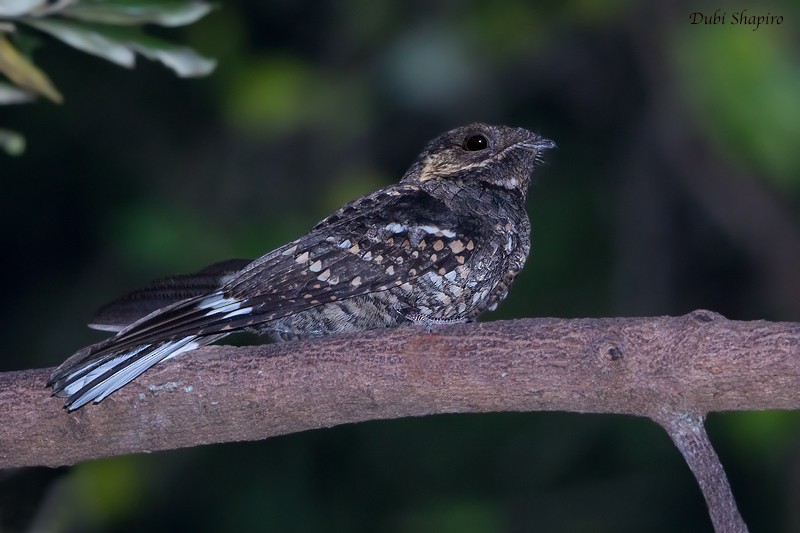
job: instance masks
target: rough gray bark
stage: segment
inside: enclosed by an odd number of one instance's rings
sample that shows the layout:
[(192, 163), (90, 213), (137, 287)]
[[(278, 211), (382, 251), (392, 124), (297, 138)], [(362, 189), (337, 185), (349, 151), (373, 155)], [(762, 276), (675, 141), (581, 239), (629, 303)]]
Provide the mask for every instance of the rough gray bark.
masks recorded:
[[(586, 319), (533, 319), (436, 327), (429, 333), (423, 328), (401, 328), (273, 345), (242, 347), (207, 347), (158, 366), (103, 402), (68, 414), (44, 386), (50, 369), (0, 373), (0, 467), (35, 465), (57, 466), (95, 458), (241, 440), (251, 440), (353, 422), (455, 412), (526, 411), (561, 411), (632, 414), (652, 418), (665, 428), (687, 458), (703, 489), (718, 531), (744, 531), (720, 464), (702, 429), (702, 419), (709, 411), (800, 409), (800, 323), (737, 322), (708, 311), (697, 311), (681, 317)], [(687, 430), (686, 419), (699, 422)]]
[(674, 414), (659, 422), (668, 432), (694, 474), (707, 501), (711, 520), (717, 532), (746, 533), (748, 530), (744, 521), (739, 513), (723, 468), (705, 430), (702, 417), (681, 414), (676, 416)]

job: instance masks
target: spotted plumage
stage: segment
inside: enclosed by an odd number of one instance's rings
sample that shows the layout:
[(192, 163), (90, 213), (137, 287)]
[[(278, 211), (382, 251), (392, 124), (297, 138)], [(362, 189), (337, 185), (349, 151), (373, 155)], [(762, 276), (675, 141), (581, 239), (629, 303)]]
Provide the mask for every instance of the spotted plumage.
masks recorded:
[(430, 142), (398, 183), (346, 204), (301, 237), (253, 261), (232, 260), (216, 264), (196, 274), (162, 279), (103, 308), (91, 327), (117, 332), (114, 336), (77, 352), (52, 373), (49, 384), (57, 395), (67, 397), (66, 406), (74, 410), (91, 401), (98, 402), (157, 363), (215, 341), (235, 331), (248, 330), (279, 340), (421, 323), (432, 324), (470, 320), (500, 304), (526, 259), (530, 248), (530, 223), (524, 206), (531, 175), (543, 151), (555, 147), (553, 142), (520, 128), (474, 124), (447, 132)]

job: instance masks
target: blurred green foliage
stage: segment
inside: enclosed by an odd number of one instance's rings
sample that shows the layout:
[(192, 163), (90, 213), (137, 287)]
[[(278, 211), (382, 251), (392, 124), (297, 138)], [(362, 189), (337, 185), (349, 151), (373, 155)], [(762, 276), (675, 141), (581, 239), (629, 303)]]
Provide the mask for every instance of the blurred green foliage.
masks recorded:
[(800, 145), (800, 132), (796, 120), (800, 113), (800, 64), (791, 42), (787, 42), (787, 36), (768, 25), (757, 31), (696, 32), (692, 27), (676, 32), (674, 48), (677, 78), (682, 83), (683, 94), (696, 114), (705, 133), (734, 161), (745, 165), (757, 175), (795, 193), (800, 190), (800, 152), (794, 148)]
[[(168, 29), (168, 36), (220, 61), (215, 74), (188, 82), (145, 62), (133, 73), (57, 45), (43, 36), (32, 57), (68, 97), (63, 107), (40, 103), (3, 108), (2, 125), (28, 136), (25, 156), (0, 160), (3, 247), (8, 279), (2, 321), (4, 370), (54, 365), (99, 335), (82, 328), (97, 306), (150, 279), (232, 257), (254, 257), (302, 233), (344, 202), (397, 179), (426, 141), (445, 129), (477, 120), (527, 126), (557, 141), (559, 148), (534, 177), (529, 208), (533, 222), (533, 253), (502, 308), (485, 318), (678, 314), (705, 307), (737, 319), (800, 320), (800, 160), (798, 156), (798, 5), (785, 0), (749, 8), (783, 16), (783, 24), (759, 27), (689, 24), (692, 11), (742, 9), (733, 3), (597, 2), (298, 2), (244, 0), (224, 5), (189, 27)], [(546, 531), (710, 531), (710, 524), (697, 486), (665, 433), (648, 421), (625, 417), (538, 413), (505, 413), (376, 422), (244, 443), (100, 461), (60, 470), (29, 469), (0, 478), (0, 522), (8, 532), (46, 524), (48, 531)], [(730, 475), (736, 497), (753, 531), (800, 531), (796, 497), (800, 484), (800, 420), (795, 412), (712, 414), (708, 428)]]

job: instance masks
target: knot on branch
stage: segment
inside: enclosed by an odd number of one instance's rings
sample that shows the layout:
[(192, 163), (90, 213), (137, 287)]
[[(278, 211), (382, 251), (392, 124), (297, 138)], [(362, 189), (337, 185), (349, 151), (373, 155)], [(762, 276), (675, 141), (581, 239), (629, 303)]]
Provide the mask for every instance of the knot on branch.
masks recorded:
[(689, 313), (687, 316), (694, 320), (701, 323), (707, 323), (727, 319), (721, 314), (713, 311), (702, 309), (698, 309)]
[(622, 348), (620, 347), (620, 343), (607, 338), (604, 338), (598, 345), (596, 349), (597, 354), (601, 361), (609, 363), (614, 363), (620, 361), (624, 356)]

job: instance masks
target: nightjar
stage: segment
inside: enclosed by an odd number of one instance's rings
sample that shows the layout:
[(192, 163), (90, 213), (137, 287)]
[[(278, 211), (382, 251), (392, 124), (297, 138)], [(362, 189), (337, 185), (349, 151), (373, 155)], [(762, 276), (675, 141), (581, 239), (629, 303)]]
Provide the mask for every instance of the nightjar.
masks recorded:
[(53, 372), (48, 383), (55, 395), (67, 397), (66, 407), (71, 410), (100, 401), (158, 363), (220, 339), (235, 331), (248, 330), (279, 340), (406, 325), (470, 321), (486, 310), (493, 310), (504, 299), (514, 278), (522, 268), (530, 250), (530, 224), (525, 205), (531, 174), (553, 142), (521, 128), (474, 124), (449, 131), (430, 141), (399, 182), (351, 202), (314, 226), (308, 233), (254, 260), (232, 260), (212, 265), (199, 273), (163, 278), (102, 308), (90, 326), (117, 334), (77, 352)]

